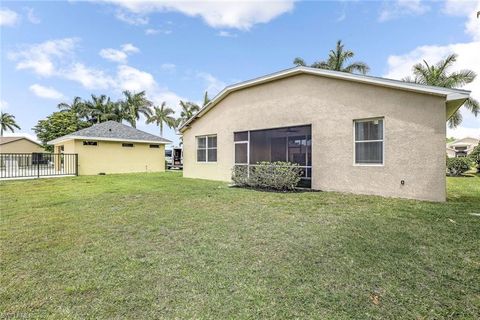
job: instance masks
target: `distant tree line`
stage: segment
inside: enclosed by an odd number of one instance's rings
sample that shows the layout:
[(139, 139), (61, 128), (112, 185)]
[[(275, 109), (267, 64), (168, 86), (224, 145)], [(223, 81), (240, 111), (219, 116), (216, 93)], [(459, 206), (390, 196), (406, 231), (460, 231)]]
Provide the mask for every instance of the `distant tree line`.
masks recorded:
[[(174, 117), (175, 111), (164, 102), (157, 106), (150, 100), (146, 96), (145, 91), (138, 92), (124, 91), (122, 99), (114, 101), (109, 97), (105, 95), (91, 95), (90, 99), (83, 99), (77, 96), (73, 99), (71, 103), (61, 102), (58, 106), (59, 111), (52, 114), (45, 119), (39, 121), (33, 129), (39, 139), (49, 151), (53, 148), (47, 145), (47, 142), (59, 137), (79, 130), (90, 126), (97, 123), (108, 121), (126, 122), (135, 128), (140, 117), (144, 115), (146, 124), (153, 123), (159, 127), (160, 136), (163, 136), (163, 130), (165, 125), (176, 130), (197, 112), (200, 110), (200, 106), (192, 102), (180, 101), (179, 104), (181, 110), (179, 118)], [(209, 102), (207, 91), (204, 96), (203, 106)]]

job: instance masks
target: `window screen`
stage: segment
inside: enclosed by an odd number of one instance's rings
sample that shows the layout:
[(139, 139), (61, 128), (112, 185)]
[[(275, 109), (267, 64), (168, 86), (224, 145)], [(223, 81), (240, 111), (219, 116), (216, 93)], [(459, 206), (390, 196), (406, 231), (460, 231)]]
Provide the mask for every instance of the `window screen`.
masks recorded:
[(197, 162), (217, 162), (217, 135), (210, 135), (208, 136), (201, 136), (197, 137)]
[(384, 134), (383, 129), (383, 119), (374, 119), (370, 120), (359, 120), (355, 121), (355, 164), (383, 164), (383, 138)]

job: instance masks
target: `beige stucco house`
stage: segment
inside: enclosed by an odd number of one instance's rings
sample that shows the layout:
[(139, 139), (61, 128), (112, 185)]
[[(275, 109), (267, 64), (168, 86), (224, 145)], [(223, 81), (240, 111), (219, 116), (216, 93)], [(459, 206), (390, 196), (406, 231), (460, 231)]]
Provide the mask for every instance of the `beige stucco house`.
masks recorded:
[(447, 144), (446, 148), (447, 156), (451, 158), (456, 157), (465, 157), (469, 155), (480, 142), (480, 139), (478, 139), (470, 137), (466, 137), (466, 138), (459, 139), (451, 142)]
[(34, 153), (40, 153), (45, 152), (43, 146), (39, 143), (22, 136), (12, 136), (10, 137), (0, 137), (0, 153), (25, 153), (29, 154)]
[(165, 170), (165, 145), (170, 143), (171, 141), (114, 121), (107, 121), (67, 135), (48, 142), (49, 145), (54, 145), (55, 153), (78, 154), (78, 175), (90, 175), (116, 173), (147, 172), (159, 172)]
[(184, 145), (184, 177), (230, 181), (232, 169), (234, 165), (253, 166), (260, 161), (288, 161), (297, 163), (304, 168), (302, 184), (314, 189), (440, 201), (444, 201), (446, 196), (445, 165), (445, 149), (446, 121), (469, 96), (469, 91), (440, 88), (374, 77), (302, 67), (297, 67), (227, 87), (180, 128)]
[(32, 164), (32, 160), (33, 158), (32, 154), (37, 153), (44, 153), (45, 151), (41, 144), (28, 138), (21, 136), (11, 136), (7, 137), (0, 137), (0, 167), (4, 167), (7, 160), (8, 159), (13, 157), (16, 161), (16, 165), (24, 166)]

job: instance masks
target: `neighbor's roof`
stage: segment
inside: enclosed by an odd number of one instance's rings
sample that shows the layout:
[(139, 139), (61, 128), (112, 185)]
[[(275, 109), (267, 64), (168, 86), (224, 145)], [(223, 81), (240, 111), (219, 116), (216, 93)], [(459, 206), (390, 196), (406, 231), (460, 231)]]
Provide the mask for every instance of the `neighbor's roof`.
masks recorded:
[(447, 106), (447, 114), (448, 118), (458, 109), (469, 96), (470, 91), (458, 89), (452, 89), (425, 85), (378, 77), (354, 74), (343, 72), (335, 71), (306, 67), (295, 67), (250, 80), (231, 85), (226, 87), (198, 112), (181, 126), (179, 130), (182, 132), (187, 129), (190, 124), (207, 112), (217, 104), (229, 94), (236, 91), (253, 86), (281, 79), (300, 74), (306, 74), (315, 75), (328, 78), (332, 78), (374, 85), (427, 94), (442, 96), (446, 98)]
[(458, 139), (449, 143), (448, 142), (448, 146), (452, 146), (463, 145), (477, 144), (480, 143), (480, 139), (475, 138), (471, 137), (464, 137), (466, 138)]
[(48, 142), (51, 145), (60, 143), (66, 141), (76, 139), (103, 141), (137, 142), (138, 143), (149, 143), (166, 144), (171, 143), (171, 141), (157, 136), (120, 123), (113, 121), (109, 121), (97, 124), (96, 124), (84, 129), (72, 133), (58, 138)]
[(8, 137), (0, 137), (0, 145), (2, 145), (13, 142), (18, 141), (24, 139), (28, 141), (43, 147), (41, 144), (26, 137), (22, 136), (12, 136)]

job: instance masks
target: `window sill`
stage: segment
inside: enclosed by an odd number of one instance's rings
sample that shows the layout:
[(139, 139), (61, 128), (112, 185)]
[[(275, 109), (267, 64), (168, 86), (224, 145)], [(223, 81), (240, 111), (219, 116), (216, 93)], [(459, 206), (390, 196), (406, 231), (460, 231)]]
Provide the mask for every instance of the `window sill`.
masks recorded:
[(358, 164), (356, 163), (352, 165), (355, 167), (384, 167), (384, 164)]

